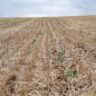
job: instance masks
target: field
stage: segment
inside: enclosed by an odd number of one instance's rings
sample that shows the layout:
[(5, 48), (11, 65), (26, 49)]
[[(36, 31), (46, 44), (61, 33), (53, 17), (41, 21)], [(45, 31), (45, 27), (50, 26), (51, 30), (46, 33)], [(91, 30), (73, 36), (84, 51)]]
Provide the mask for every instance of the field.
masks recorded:
[(12, 18), (0, 19), (0, 96), (96, 96), (96, 16), (85, 16), (79, 17), (61, 17), (39, 18)]

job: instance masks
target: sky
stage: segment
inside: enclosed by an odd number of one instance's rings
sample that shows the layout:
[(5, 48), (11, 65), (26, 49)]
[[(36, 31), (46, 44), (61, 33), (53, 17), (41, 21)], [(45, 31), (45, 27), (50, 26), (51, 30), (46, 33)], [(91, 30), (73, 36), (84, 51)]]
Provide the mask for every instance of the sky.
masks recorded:
[(39, 17), (37, 16), (41, 17), (48, 16), (46, 17), (53, 16), (75, 16), (90, 15), (96, 15), (96, 0), (0, 0), (0, 17)]

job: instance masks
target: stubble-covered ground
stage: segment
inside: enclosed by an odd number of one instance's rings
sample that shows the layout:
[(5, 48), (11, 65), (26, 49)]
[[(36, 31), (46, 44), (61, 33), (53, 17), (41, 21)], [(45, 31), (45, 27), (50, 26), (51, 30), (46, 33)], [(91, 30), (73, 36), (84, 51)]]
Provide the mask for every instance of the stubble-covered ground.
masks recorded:
[(84, 17), (65, 17), (43, 18), (24, 18), (0, 19), (0, 96), (96, 96), (96, 16), (88, 16)]

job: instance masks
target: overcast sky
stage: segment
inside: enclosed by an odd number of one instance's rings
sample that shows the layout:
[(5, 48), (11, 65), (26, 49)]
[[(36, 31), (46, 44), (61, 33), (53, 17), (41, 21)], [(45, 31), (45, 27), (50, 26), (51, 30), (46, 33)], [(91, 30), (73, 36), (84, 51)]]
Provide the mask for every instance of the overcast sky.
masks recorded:
[(38, 17), (36, 16), (72, 16), (76, 15), (74, 16), (81, 15), (96, 15), (96, 0), (0, 0), (0, 17), (23, 17), (27, 16), (29, 17), (34, 16)]

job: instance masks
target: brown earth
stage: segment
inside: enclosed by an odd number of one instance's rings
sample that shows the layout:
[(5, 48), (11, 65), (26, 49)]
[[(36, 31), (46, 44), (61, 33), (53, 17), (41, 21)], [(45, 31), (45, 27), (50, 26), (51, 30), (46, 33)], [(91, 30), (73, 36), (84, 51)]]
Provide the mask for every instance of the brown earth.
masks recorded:
[(4, 19), (0, 19), (0, 96), (96, 96), (96, 16), (87, 16), (85, 17), (67, 17), (35, 18), (22, 18)]

